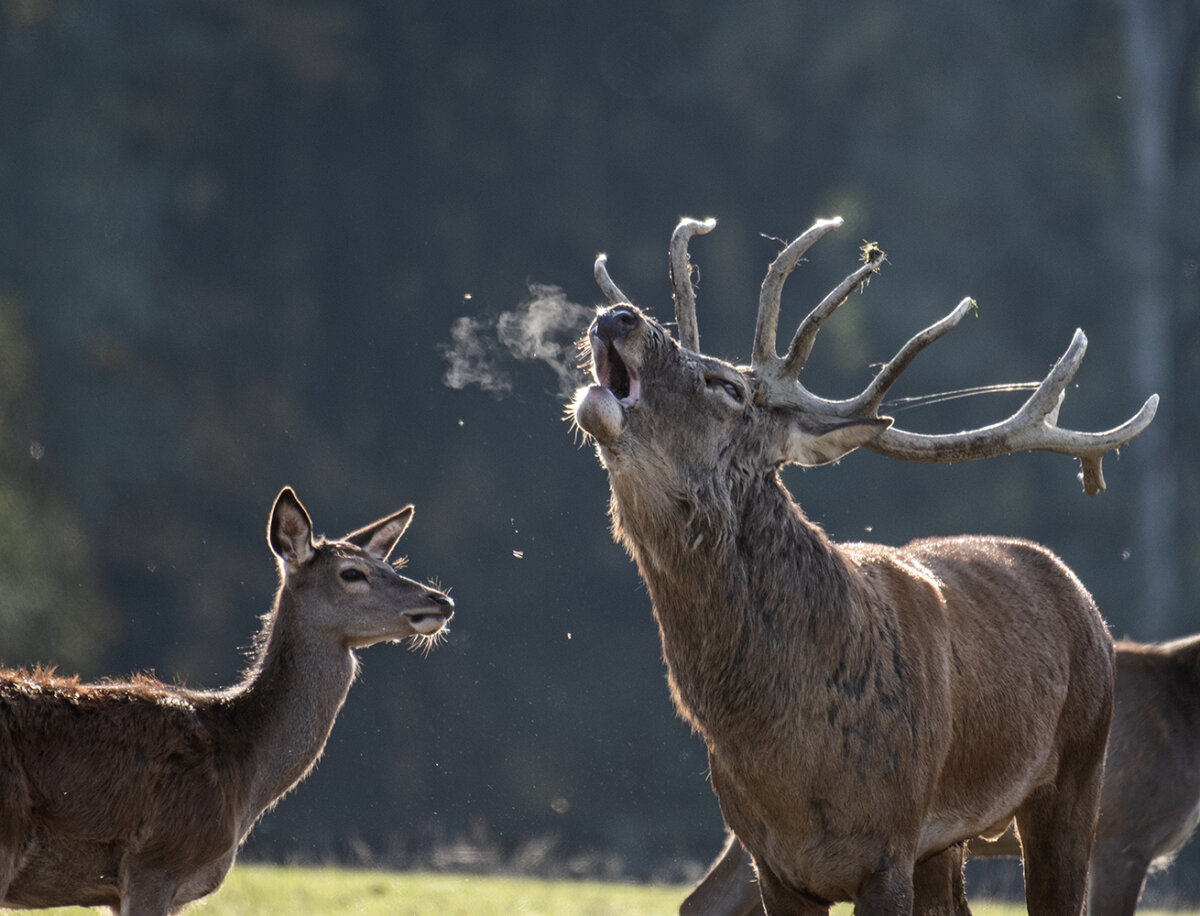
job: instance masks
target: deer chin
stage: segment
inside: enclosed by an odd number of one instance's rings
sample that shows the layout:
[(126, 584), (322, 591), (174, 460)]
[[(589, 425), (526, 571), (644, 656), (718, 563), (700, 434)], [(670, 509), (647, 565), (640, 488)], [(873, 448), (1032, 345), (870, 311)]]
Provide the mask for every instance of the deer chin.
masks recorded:
[(611, 391), (602, 385), (597, 384), (581, 390), (574, 407), (575, 420), (581, 429), (602, 444), (611, 442), (618, 438), (624, 430), (626, 423), (625, 404)]
[(414, 634), (422, 636), (431, 636), (442, 630), (446, 625), (449, 618), (443, 613), (437, 611), (425, 613), (411, 613), (406, 615), (406, 621)]
[(353, 650), (364, 649), (380, 643), (398, 643), (409, 638), (427, 639), (436, 635), (444, 629), (449, 619), (447, 615), (438, 611), (404, 613), (396, 625), (374, 632), (364, 631), (347, 635), (343, 641), (346, 648)]

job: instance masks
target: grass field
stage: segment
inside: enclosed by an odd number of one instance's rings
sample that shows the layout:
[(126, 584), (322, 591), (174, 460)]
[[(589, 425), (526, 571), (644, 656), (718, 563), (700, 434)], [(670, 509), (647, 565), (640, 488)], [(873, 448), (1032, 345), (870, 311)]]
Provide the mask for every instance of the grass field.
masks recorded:
[[(338, 916), (674, 916), (686, 889), (678, 886), (541, 880), (537, 879), (321, 868), (290, 868), (239, 864), (219, 892), (189, 908), (187, 912), (202, 916), (266, 916), (272, 914)], [(1024, 907), (972, 901), (974, 916), (1018, 916), (1025, 913)], [(82, 913), (77, 907), (29, 912), (67, 916)], [(850, 906), (838, 906), (834, 916), (851, 916)], [(1162, 911), (1139, 911), (1139, 916), (1166, 916)]]

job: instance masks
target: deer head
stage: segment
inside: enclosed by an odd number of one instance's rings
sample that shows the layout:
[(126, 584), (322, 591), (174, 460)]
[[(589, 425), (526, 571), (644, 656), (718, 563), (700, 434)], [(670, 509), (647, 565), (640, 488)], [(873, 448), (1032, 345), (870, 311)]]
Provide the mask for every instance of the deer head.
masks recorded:
[[(1114, 429), (1094, 434), (1067, 430), (1056, 425), (1060, 403), (1086, 349), (1086, 336), (1077, 330), (1068, 349), (1020, 409), (1003, 421), (976, 429), (945, 435), (918, 434), (898, 428), (890, 417), (878, 415), (883, 397), (918, 352), (957, 325), (974, 304), (969, 297), (939, 321), (914, 335), (879, 371), (861, 394), (845, 400), (827, 400), (807, 390), (798, 380), (822, 323), (862, 284), (883, 266), (884, 253), (871, 245), (864, 252), (864, 263), (826, 296), (801, 322), (784, 356), (775, 351), (783, 283), (804, 254), (820, 238), (843, 224), (840, 218), (819, 221), (783, 249), (770, 266), (762, 284), (750, 366), (738, 366), (700, 354), (688, 241), (715, 228), (715, 220), (682, 219), (671, 238), (670, 265), (679, 340), (675, 341), (663, 326), (634, 306), (608, 275), (606, 255), (597, 256), (594, 275), (610, 304), (593, 322), (586, 337), (596, 383), (577, 394), (573, 413), (580, 428), (595, 439), (616, 484), (623, 467), (634, 464), (640, 474), (676, 475), (662, 484), (686, 489), (718, 467), (757, 475), (790, 463), (812, 466), (833, 461), (861, 446), (886, 456), (911, 461), (947, 463), (976, 460), (1026, 450), (1046, 450), (1078, 457), (1084, 489), (1091, 495), (1105, 489), (1101, 459), (1139, 434), (1154, 418), (1159, 396), (1153, 394), (1134, 417)], [(688, 426), (664, 424), (666, 417), (687, 417)]]
[(326, 631), (330, 639), (350, 649), (361, 649), (382, 641), (396, 641), (409, 637), (428, 645), (453, 616), (453, 601), (445, 594), (399, 574), (402, 563), (390, 564), (387, 559), (410, 523), (414, 509), (410, 505), (336, 541), (314, 540), (312, 521), (292, 489), (284, 487), (275, 501), (268, 527), (268, 542), (278, 561), (285, 594), (306, 596), (294, 602), (295, 613), (312, 616), (308, 624), (315, 631)]

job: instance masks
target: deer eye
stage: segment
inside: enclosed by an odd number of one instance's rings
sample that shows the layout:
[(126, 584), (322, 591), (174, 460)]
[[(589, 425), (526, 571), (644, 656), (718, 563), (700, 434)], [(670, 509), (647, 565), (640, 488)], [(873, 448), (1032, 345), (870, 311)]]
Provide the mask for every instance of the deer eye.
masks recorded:
[(340, 573), (340, 578), (345, 582), (350, 583), (367, 581), (367, 576), (359, 569), (352, 567), (344, 568)]
[(744, 396), (740, 387), (731, 381), (720, 376), (712, 376), (705, 379), (706, 386), (711, 390), (722, 392), (737, 404), (742, 404), (744, 400)]

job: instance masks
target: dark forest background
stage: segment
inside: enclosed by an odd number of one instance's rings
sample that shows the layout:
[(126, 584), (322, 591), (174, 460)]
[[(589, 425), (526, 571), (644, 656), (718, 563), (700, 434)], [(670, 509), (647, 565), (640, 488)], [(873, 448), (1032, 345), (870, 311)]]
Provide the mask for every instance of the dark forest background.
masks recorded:
[[(450, 586), (459, 608), (449, 640), (429, 656), (373, 647), (317, 772), (258, 827), (245, 854), (259, 859), (539, 867), (679, 880), (717, 849), (722, 832), (701, 746), (671, 711), (647, 595), (607, 529), (605, 473), (561, 416), (576, 370), (570, 344), (602, 297), (591, 281), (594, 254), (606, 250), (614, 279), (642, 305), (670, 318), (666, 241), (680, 215), (719, 217), (717, 232), (693, 242), (704, 349), (746, 359), (761, 275), (781, 244), (820, 216), (843, 215), (846, 227), (813, 250), (784, 293), (788, 324), (852, 269), (864, 239), (888, 252), (885, 271), (827, 325), (805, 380), (824, 396), (848, 396), (912, 333), (974, 295), (980, 313), (922, 356), (897, 387), (898, 396), (1042, 377), (1081, 325), (1091, 348), (1063, 409), (1063, 425), (1098, 430), (1126, 420), (1154, 390), (1164, 399), (1150, 431), (1106, 463), (1108, 493), (1083, 496), (1072, 459), (1039, 453), (950, 468), (901, 465), (867, 453), (786, 478), (807, 513), (838, 538), (900, 542), (916, 535), (979, 532), (1025, 535), (1055, 548), (1090, 586), (1116, 635), (1151, 640), (1200, 631), (1200, 470), (1196, 463), (1200, 344), (1200, 12), (1189, 0), (975, 3), (806, 0), (448, 3), (335, 0), (0, 0), (0, 662), (46, 663), (91, 677), (145, 669), (201, 687), (232, 682), (277, 582), (263, 532), (272, 499), (284, 483), (295, 487), (321, 530), (336, 536), (412, 501), (418, 512), (404, 544), (412, 574)], [(911, 411), (904, 425), (937, 432), (998, 420), (1019, 403), (996, 395)], [(1200, 871), (1187, 857), (1155, 886), (1195, 893)]]

